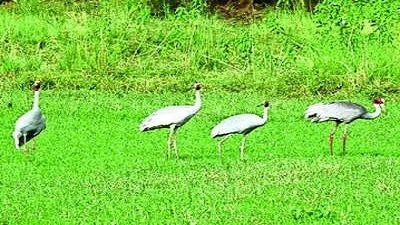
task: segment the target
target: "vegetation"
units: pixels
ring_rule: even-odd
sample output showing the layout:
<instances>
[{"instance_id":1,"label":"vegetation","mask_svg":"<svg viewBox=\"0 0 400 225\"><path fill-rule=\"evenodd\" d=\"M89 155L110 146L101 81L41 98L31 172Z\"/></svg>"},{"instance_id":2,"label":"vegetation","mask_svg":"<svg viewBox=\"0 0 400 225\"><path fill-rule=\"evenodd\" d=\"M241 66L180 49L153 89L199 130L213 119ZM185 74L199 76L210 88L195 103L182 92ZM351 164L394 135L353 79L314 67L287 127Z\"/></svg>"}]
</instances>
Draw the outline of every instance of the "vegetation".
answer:
<instances>
[{"instance_id":1,"label":"vegetation","mask_svg":"<svg viewBox=\"0 0 400 225\"><path fill-rule=\"evenodd\" d=\"M295 7L294 0L282 1L274 8L256 8L254 13L240 13L238 8L229 16L224 12L210 10L202 1L178 1L175 7L157 6L164 11L160 15L151 0L127 1L98 1L18 0L0 5L0 115L2 128L0 132L0 224L241 224L399 224L400 166L398 146L400 111L399 105L400 75L400 1L380 0L325 0L311 12ZM309 104L322 100L344 98L362 103L372 110L369 100L377 95L387 98L387 113L373 121L356 121L351 127L348 140L348 155L340 157L340 129L334 140L335 156L330 156L327 137L333 125L328 123L315 125L305 120L302 113ZM178 131L179 160L165 158L167 130L138 133L138 126L141 120L156 109L168 105L191 104L191 86L196 81L203 83L203 106L199 114ZM267 98L271 103L269 123L248 136L245 161L239 161L239 137L233 137L224 143L223 159L219 160L215 140L210 139L210 129L222 119L233 114L248 112L261 114L262 109L254 106ZM32 95L28 88L36 78L42 80L41 107L48 120L47 129L39 136L37 150L26 156L14 149L10 135L17 118L31 107ZM191 2L187 6L178 2Z\"/></svg>"},{"instance_id":2,"label":"vegetation","mask_svg":"<svg viewBox=\"0 0 400 225\"><path fill-rule=\"evenodd\" d=\"M304 11L266 10L258 12L257 19L244 23L234 19L228 20L204 13L201 9L193 7L188 9L180 7L163 18L152 16L151 9L145 2L97 1L22 1L0 9L0 73L2 77L1 90L10 90L27 86L35 78L40 78L48 89L84 89L158 91L166 89L173 90L186 90L193 81L202 81L211 90L239 91L244 90L266 93L274 96L298 97L303 96L360 93L370 96L377 95L399 95L399 49L400 43L398 1L338 1L328 0L318 6L313 14Z\"/></svg>"}]
</instances>

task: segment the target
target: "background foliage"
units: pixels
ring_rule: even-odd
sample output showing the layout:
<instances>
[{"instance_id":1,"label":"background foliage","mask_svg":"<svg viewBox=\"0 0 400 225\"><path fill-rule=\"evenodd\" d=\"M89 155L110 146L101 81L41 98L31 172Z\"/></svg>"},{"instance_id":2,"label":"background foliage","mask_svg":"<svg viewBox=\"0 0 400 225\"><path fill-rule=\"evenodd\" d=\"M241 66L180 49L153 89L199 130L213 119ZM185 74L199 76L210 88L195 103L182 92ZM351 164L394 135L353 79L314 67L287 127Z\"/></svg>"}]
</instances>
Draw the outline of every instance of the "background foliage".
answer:
<instances>
[{"instance_id":1,"label":"background foliage","mask_svg":"<svg viewBox=\"0 0 400 225\"><path fill-rule=\"evenodd\" d=\"M292 97L338 94L363 93L367 95L399 95L400 22L399 1L374 1L327 0L317 5L312 13L301 9L287 10L283 3L293 5L293 1L278 1L274 7L256 8L254 15L227 18L217 11L207 12L208 1L95 1L21 1L0 6L0 58L1 90L8 90L25 87L35 79L42 79L47 89L85 89L159 91L167 88L171 90L187 90L195 80L204 82L212 90L268 92L269 95ZM165 15L160 17L155 13L161 7ZM254 1L254 5L262 4Z\"/></svg>"}]
</instances>

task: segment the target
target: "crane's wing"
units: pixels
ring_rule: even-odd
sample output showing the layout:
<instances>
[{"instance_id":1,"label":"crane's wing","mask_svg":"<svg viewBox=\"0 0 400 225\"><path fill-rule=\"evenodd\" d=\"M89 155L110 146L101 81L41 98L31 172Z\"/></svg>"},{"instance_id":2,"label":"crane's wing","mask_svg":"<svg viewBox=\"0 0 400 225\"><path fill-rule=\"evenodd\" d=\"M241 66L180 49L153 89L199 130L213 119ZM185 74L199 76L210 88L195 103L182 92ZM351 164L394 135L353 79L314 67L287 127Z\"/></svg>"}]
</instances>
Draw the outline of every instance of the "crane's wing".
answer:
<instances>
[{"instance_id":1,"label":"crane's wing","mask_svg":"<svg viewBox=\"0 0 400 225\"><path fill-rule=\"evenodd\" d=\"M19 146L20 146L24 144L24 137L22 136L26 135L26 143L34 137L40 134L46 127L46 119L44 115L42 114L40 110L30 110L19 118L16 123L15 129L13 134L14 138L18 138L18 143L15 144Z\"/></svg>"},{"instance_id":2,"label":"crane's wing","mask_svg":"<svg viewBox=\"0 0 400 225\"><path fill-rule=\"evenodd\" d=\"M149 116L143 120L139 127L140 131L145 131L160 128L168 127L172 124L176 124L177 127L181 126L184 124L198 112L198 108L191 106L170 106L158 110L153 113Z\"/></svg>"},{"instance_id":3,"label":"crane's wing","mask_svg":"<svg viewBox=\"0 0 400 225\"><path fill-rule=\"evenodd\" d=\"M15 130L18 131L24 132L33 130L37 132L39 132L46 128L46 121L45 117L41 112L40 110L30 110L19 118L16 123Z\"/></svg>"},{"instance_id":4,"label":"crane's wing","mask_svg":"<svg viewBox=\"0 0 400 225\"><path fill-rule=\"evenodd\" d=\"M329 121L344 122L348 123L358 118L362 115L367 112L366 108L359 104L350 102L342 101L326 103L318 103L310 106L306 109L305 113L305 118L309 119L313 122L322 122Z\"/></svg>"},{"instance_id":5,"label":"crane's wing","mask_svg":"<svg viewBox=\"0 0 400 225\"><path fill-rule=\"evenodd\" d=\"M211 137L214 138L216 137L234 133L242 133L246 134L250 132L256 128L263 125L266 121L264 120L260 117L254 114L239 114L241 115L237 115L230 117L229 117L223 120L211 130Z\"/></svg>"}]
</instances>

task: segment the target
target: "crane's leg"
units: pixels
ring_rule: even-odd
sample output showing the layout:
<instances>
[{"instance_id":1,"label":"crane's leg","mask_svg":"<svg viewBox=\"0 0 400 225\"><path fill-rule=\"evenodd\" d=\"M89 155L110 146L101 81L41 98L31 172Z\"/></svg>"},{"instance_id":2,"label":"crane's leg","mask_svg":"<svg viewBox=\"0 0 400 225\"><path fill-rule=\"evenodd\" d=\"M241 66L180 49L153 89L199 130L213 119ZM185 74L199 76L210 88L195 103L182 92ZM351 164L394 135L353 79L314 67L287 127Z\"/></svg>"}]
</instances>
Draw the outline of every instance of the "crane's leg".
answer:
<instances>
[{"instance_id":1,"label":"crane's leg","mask_svg":"<svg viewBox=\"0 0 400 225\"><path fill-rule=\"evenodd\" d=\"M171 148L172 140L175 130L175 125L171 125L170 128L170 130L167 142L167 148L168 146L167 154L167 158L169 158L171 154Z\"/></svg>"},{"instance_id":2,"label":"crane's leg","mask_svg":"<svg viewBox=\"0 0 400 225\"><path fill-rule=\"evenodd\" d=\"M219 157L222 158L222 143L228 139L232 134L228 134L219 141L218 142L218 147Z\"/></svg>"},{"instance_id":3,"label":"crane's leg","mask_svg":"<svg viewBox=\"0 0 400 225\"><path fill-rule=\"evenodd\" d=\"M343 149L342 156L345 156L345 148L347 137L348 125L350 125L346 123L344 127L343 136L342 135L343 143Z\"/></svg>"},{"instance_id":4,"label":"crane's leg","mask_svg":"<svg viewBox=\"0 0 400 225\"><path fill-rule=\"evenodd\" d=\"M37 142L36 138L33 138L33 143L32 150L35 150Z\"/></svg>"},{"instance_id":5,"label":"crane's leg","mask_svg":"<svg viewBox=\"0 0 400 225\"><path fill-rule=\"evenodd\" d=\"M170 150L171 146L170 137L171 136L170 133L169 133L167 141L167 146L166 157L169 158L170 154Z\"/></svg>"},{"instance_id":6,"label":"crane's leg","mask_svg":"<svg viewBox=\"0 0 400 225\"><path fill-rule=\"evenodd\" d=\"M246 135L243 135L242 142L241 141L241 146L240 159L243 160L244 160L244 151L245 145Z\"/></svg>"},{"instance_id":7,"label":"crane's leg","mask_svg":"<svg viewBox=\"0 0 400 225\"><path fill-rule=\"evenodd\" d=\"M333 155L333 141L334 135L337 130L339 126L339 123L336 123L335 126L331 132L328 139L329 139L330 149L330 154Z\"/></svg>"},{"instance_id":8,"label":"crane's leg","mask_svg":"<svg viewBox=\"0 0 400 225\"><path fill-rule=\"evenodd\" d=\"M24 154L27 154L28 152L27 144L26 139L26 134L23 135L24 139Z\"/></svg>"},{"instance_id":9,"label":"crane's leg","mask_svg":"<svg viewBox=\"0 0 400 225\"><path fill-rule=\"evenodd\" d=\"M174 129L172 138L173 140L173 145L175 152L176 157L178 160L179 156L177 147L177 143L176 139L177 139L176 133L177 129Z\"/></svg>"}]
</instances>

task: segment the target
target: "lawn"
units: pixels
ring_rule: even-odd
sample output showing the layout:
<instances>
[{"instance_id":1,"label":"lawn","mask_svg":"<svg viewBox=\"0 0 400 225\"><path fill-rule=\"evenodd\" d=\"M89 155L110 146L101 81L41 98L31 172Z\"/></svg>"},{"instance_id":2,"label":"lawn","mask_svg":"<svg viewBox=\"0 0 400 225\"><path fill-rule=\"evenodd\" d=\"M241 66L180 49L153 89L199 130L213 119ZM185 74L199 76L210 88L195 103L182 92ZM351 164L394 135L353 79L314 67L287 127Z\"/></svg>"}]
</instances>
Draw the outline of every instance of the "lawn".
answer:
<instances>
[{"instance_id":1,"label":"lawn","mask_svg":"<svg viewBox=\"0 0 400 225\"><path fill-rule=\"evenodd\" d=\"M256 12L256 19L224 18L218 14L207 12L203 0L191 2L190 7L182 7L157 16L148 0L130 1L101 1L19 0L0 6L0 174L0 224L307 224L400 224L400 162L399 158L400 120L400 26L399 1L375 1L325 0L313 12L267 8ZM358 102L373 110L371 99L377 96L385 97L387 111L377 119L370 121L356 121L350 125L346 157L341 156L341 129L337 132L334 142L334 156L329 155L328 135L334 125L330 123L314 124L304 119L303 113L307 106L317 102L344 99ZM161 107L194 103L192 84L196 81L203 83L203 106L199 113L177 132L180 159L166 157L168 129L139 133L139 124L148 115ZM210 137L211 128L226 117L241 113L262 114L262 107L256 107L264 100L270 101L269 122L249 135L246 143L245 160L239 160L240 135L236 135L224 143L222 159L218 157L217 141ZM11 135L17 118L32 107L32 94L28 87L38 78L43 84L40 105L47 119L47 129L39 135L37 149L27 155L14 149Z\"/></svg>"},{"instance_id":2,"label":"lawn","mask_svg":"<svg viewBox=\"0 0 400 225\"><path fill-rule=\"evenodd\" d=\"M167 130L157 130L144 133L138 133L138 126L142 119L160 107L176 104L193 104L193 91L178 93L145 94L140 92L56 91L44 90L41 94L41 107L47 118L47 129L39 136L37 149L27 155L15 150L12 143L11 134L16 118L31 107L31 93L26 91L0 94L2 125L0 147L2 151L0 159L0 188L1 198L0 223L7 224L136 224L140 223L153 224L396 224L400 222L400 218L397 214L400 209L400 164L398 146L400 128L396 125L400 119L399 105L387 99L387 112L373 121L356 121L351 125L348 140L348 155L341 157L340 129L335 140L335 155L330 157L327 137L333 124L312 124L303 118L303 110L318 99L271 99L270 117L268 123L248 136L245 161L239 161L240 135L225 141L223 157L219 159L216 147L216 140L210 139L210 129L223 118L234 114L246 112L261 114L263 109L255 106L266 98L259 94L241 93L218 93L206 88L203 92L203 106L199 114L178 130L178 146L181 155L180 159L165 158ZM369 99L354 98L359 102L373 110ZM12 108L6 107L12 101Z\"/></svg>"}]
</instances>

